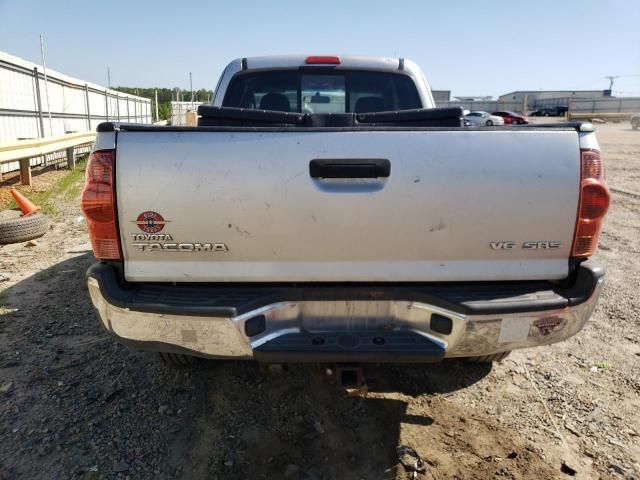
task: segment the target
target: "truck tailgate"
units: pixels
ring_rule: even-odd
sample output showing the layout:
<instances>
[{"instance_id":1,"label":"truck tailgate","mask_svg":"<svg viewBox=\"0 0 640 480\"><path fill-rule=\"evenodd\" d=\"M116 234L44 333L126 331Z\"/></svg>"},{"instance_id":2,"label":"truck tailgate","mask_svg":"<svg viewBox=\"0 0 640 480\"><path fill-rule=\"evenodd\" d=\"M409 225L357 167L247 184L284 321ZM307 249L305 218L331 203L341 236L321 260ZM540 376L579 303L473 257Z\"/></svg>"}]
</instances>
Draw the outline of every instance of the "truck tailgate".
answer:
<instances>
[{"instance_id":1,"label":"truck tailgate","mask_svg":"<svg viewBox=\"0 0 640 480\"><path fill-rule=\"evenodd\" d=\"M315 131L255 129L251 131L188 131L155 129L148 131L121 131L117 133L116 170L117 205L126 279L133 281L210 282L294 282L339 281L412 282L559 279L567 276L579 197L579 140L576 130L417 130Z\"/></svg>"}]
</instances>

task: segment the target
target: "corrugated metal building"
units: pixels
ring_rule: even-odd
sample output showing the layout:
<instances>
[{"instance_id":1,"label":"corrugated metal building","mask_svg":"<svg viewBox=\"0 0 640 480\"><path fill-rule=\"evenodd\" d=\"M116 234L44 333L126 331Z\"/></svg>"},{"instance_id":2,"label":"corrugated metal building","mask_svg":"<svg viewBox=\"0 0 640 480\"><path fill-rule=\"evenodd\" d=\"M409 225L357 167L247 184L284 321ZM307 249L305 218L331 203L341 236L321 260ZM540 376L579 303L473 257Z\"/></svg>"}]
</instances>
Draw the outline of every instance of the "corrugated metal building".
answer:
<instances>
[{"instance_id":1,"label":"corrugated metal building","mask_svg":"<svg viewBox=\"0 0 640 480\"><path fill-rule=\"evenodd\" d=\"M436 103L441 102L446 102L450 101L451 94L451 90L432 90L432 95Z\"/></svg>"},{"instance_id":2,"label":"corrugated metal building","mask_svg":"<svg viewBox=\"0 0 640 480\"><path fill-rule=\"evenodd\" d=\"M612 96L610 90L559 90L555 91L541 90L530 90L528 91L513 91L499 96L498 101L519 103L523 103L526 97L528 105L533 106L538 100L568 98L572 97L575 98L594 99Z\"/></svg>"}]
</instances>

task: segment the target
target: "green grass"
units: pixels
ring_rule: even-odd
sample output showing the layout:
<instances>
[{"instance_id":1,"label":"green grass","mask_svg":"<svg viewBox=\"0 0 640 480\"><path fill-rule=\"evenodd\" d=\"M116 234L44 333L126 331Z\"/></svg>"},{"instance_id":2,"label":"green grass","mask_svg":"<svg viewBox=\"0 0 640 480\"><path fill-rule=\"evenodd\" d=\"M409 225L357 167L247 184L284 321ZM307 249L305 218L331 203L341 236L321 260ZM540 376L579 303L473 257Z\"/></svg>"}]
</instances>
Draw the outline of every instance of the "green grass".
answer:
<instances>
[{"instance_id":1,"label":"green grass","mask_svg":"<svg viewBox=\"0 0 640 480\"><path fill-rule=\"evenodd\" d=\"M611 366L608 362L604 361L600 361L595 363L595 366L599 368L600 369L610 369L611 367Z\"/></svg>"},{"instance_id":2,"label":"green grass","mask_svg":"<svg viewBox=\"0 0 640 480\"><path fill-rule=\"evenodd\" d=\"M2 289L4 290L0 290L0 315L4 315L8 313L10 313L16 310L6 306L5 301L6 303L6 289Z\"/></svg>"},{"instance_id":3,"label":"green grass","mask_svg":"<svg viewBox=\"0 0 640 480\"><path fill-rule=\"evenodd\" d=\"M59 201L67 202L72 201L79 196L84 184L84 173L86 165L86 158L76 163L76 169L67 173L58 179L54 185L46 191L40 192L33 192L28 194L29 200L41 207L41 211L49 215L57 213L56 203ZM18 207L12 198L5 208L13 209Z\"/></svg>"}]
</instances>

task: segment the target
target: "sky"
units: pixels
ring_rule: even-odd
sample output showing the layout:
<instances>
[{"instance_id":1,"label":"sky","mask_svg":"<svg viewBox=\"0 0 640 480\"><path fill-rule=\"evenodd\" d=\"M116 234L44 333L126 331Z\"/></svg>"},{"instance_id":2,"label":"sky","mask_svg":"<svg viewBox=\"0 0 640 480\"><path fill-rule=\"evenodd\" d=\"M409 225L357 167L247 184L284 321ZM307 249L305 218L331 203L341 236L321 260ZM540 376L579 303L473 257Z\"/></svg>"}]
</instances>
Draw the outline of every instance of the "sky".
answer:
<instances>
[{"instance_id":1,"label":"sky","mask_svg":"<svg viewBox=\"0 0 640 480\"><path fill-rule=\"evenodd\" d=\"M640 0L538 0L428 1L324 0L317 2L279 0L193 1L188 2L152 1L0 0L0 50L41 64L39 34L44 34L47 67L80 79L106 85L109 67L112 86L189 88L189 72L193 73L194 88L214 89L223 67L234 58L286 53L370 55L411 58L421 66L433 89L452 90L453 95L498 95L516 90L561 89L608 89L607 75L619 75L614 84L614 95L640 95Z\"/></svg>"}]
</instances>

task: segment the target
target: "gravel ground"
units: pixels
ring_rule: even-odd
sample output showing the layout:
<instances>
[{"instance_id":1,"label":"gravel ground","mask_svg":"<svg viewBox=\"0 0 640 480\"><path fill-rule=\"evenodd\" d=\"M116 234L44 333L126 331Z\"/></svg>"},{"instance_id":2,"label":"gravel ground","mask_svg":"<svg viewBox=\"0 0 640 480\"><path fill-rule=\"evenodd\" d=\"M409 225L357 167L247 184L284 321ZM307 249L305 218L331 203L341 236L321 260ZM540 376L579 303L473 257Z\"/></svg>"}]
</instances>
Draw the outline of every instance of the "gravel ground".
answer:
<instances>
[{"instance_id":1,"label":"gravel ground","mask_svg":"<svg viewBox=\"0 0 640 480\"><path fill-rule=\"evenodd\" d=\"M597 257L608 268L605 290L592 320L578 336L554 346L516 352L494 367L453 362L426 366L389 366L367 369L368 391L346 393L338 389L325 366L290 366L278 373L253 363L203 362L192 369L171 369L147 354L131 351L111 340L99 327L85 287L84 272L92 262L79 209L76 204L60 202L49 233L35 243L0 247L0 454L0 479L30 478L135 479L159 478L210 479L284 478L289 479L412 479L397 463L396 446L411 445L427 461L428 473L417 478L452 479L640 478L640 197L615 193ZM598 134L607 164L610 186L629 192L640 193L640 135L625 124L598 125ZM578 472L572 477L562 462Z\"/></svg>"}]
</instances>

